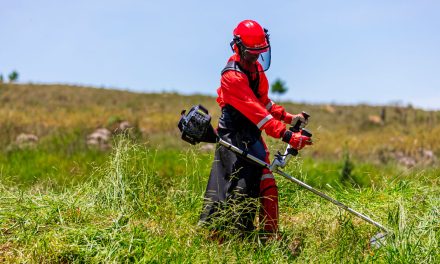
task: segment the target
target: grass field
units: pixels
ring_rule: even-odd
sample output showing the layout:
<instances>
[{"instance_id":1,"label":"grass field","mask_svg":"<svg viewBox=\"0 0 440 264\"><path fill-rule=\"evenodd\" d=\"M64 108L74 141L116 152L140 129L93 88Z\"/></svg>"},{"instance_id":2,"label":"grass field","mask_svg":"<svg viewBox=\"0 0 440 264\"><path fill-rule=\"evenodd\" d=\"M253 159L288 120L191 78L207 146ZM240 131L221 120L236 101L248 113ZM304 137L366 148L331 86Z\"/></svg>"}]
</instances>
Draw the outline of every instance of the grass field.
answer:
<instances>
[{"instance_id":1,"label":"grass field","mask_svg":"<svg viewBox=\"0 0 440 264\"><path fill-rule=\"evenodd\" d=\"M368 121L368 115L379 115L384 107L360 106L327 106L286 103L286 108L293 112L308 111L312 116L310 128L314 133L315 145L303 153L288 166L287 172L375 219L393 231L385 245L379 248L370 247L368 240L380 230L338 209L332 204L281 178L277 178L280 192L280 224L284 239L263 244L256 235L245 239L231 236L222 244L210 239L210 233L196 225L214 151L206 145L190 146L180 140L176 126L180 110L202 102L217 118L218 112L214 98L202 96L182 96L175 94L137 94L120 91L56 85L2 85L0 92L0 262L32 263L147 262L196 263L200 262L301 263L369 262L388 263L440 263L440 169L436 158L427 162L422 150L431 150L434 156L440 156L440 124L440 113L424 111L406 106L385 106L387 116L384 125ZM138 132L115 135L111 141L112 148L104 151L87 146L85 137L97 127L114 128L116 120L128 120ZM19 133L32 133L40 138L34 146L21 148L14 142ZM409 168L401 164L395 157L397 152L417 162ZM282 149L282 143L268 138L272 152ZM293 252L291 246L301 240L301 251ZM350 168L349 177L343 177L341 171Z\"/></svg>"}]
</instances>

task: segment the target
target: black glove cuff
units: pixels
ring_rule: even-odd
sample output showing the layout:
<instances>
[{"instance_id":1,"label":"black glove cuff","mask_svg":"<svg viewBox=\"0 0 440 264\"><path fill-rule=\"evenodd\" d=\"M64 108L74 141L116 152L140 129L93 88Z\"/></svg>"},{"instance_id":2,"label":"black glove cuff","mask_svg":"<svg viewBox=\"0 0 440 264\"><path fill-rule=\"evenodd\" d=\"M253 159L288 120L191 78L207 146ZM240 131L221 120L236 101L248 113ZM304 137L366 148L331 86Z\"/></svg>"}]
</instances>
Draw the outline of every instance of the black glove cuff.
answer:
<instances>
[{"instance_id":1,"label":"black glove cuff","mask_svg":"<svg viewBox=\"0 0 440 264\"><path fill-rule=\"evenodd\" d=\"M287 142L285 143L290 143L290 139L292 138L293 132L289 130L287 130L284 133L283 137L282 135L282 141Z\"/></svg>"}]
</instances>

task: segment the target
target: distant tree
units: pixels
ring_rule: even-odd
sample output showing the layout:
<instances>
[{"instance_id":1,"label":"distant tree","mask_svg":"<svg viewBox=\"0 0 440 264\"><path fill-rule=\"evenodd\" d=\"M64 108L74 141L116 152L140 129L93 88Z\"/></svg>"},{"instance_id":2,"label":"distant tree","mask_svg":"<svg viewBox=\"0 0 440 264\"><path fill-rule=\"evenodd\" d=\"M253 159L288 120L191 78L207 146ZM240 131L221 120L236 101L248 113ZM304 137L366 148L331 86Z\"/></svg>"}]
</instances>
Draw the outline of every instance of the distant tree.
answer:
<instances>
[{"instance_id":1,"label":"distant tree","mask_svg":"<svg viewBox=\"0 0 440 264\"><path fill-rule=\"evenodd\" d=\"M286 87L285 82L278 78L277 78L273 84L271 86L271 92L274 94L278 94L278 97L287 92L288 88Z\"/></svg>"},{"instance_id":2,"label":"distant tree","mask_svg":"<svg viewBox=\"0 0 440 264\"><path fill-rule=\"evenodd\" d=\"M15 71L11 72L8 76L10 84L11 83L16 82L18 80L19 76L18 72L14 70Z\"/></svg>"},{"instance_id":3,"label":"distant tree","mask_svg":"<svg viewBox=\"0 0 440 264\"><path fill-rule=\"evenodd\" d=\"M3 76L4 75L0 74L0 84L3 83L4 79L3 80Z\"/></svg>"}]
</instances>

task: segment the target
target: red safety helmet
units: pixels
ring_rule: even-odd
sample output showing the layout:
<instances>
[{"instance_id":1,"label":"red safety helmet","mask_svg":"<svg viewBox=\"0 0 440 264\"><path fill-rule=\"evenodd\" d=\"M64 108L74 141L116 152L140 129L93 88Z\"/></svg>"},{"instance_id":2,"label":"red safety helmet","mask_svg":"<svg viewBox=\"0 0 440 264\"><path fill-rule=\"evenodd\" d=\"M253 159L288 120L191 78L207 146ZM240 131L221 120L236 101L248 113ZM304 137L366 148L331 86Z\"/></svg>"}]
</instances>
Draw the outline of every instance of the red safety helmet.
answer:
<instances>
[{"instance_id":1,"label":"red safety helmet","mask_svg":"<svg viewBox=\"0 0 440 264\"><path fill-rule=\"evenodd\" d=\"M233 51L240 55L240 57L246 56L246 53L254 54L258 54L258 61L261 65L264 72L269 69L271 60L271 53L268 30L263 28L260 24L255 21L251 20L244 20L237 25L233 32L234 37L231 43L231 47Z\"/></svg>"}]
</instances>

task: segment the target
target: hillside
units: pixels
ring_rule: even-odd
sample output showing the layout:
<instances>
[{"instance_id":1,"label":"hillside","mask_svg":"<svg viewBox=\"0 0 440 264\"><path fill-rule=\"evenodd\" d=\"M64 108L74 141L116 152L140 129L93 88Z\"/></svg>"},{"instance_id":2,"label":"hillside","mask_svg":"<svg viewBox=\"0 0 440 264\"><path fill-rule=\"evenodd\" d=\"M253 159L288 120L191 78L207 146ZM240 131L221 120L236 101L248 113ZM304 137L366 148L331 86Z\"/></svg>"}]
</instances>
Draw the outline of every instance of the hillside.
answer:
<instances>
[{"instance_id":1,"label":"hillside","mask_svg":"<svg viewBox=\"0 0 440 264\"><path fill-rule=\"evenodd\" d=\"M189 145L181 140L177 127L180 111L196 104L204 104L217 120L219 111L214 98L200 95L186 96L175 94L143 94L123 91L59 85L45 85L1 84L0 89L0 263L11 263L214 263L388 263L438 263L440 259L440 198L440 172L438 158L440 154L440 112L430 112L410 107L360 105L356 106L284 104L289 112L308 111L312 117L308 127L314 134L314 145L302 151L284 170L293 176L315 187L386 226L391 232L382 246L376 247L368 242L379 230L308 191L277 176L280 204L280 223L281 239L267 243L261 240L258 230L245 237L226 232L224 242L213 239L213 234L197 225L215 147L209 144ZM272 153L283 148L282 141L267 138ZM95 133L103 133L99 139L93 138Z\"/></svg>"},{"instance_id":2,"label":"hillside","mask_svg":"<svg viewBox=\"0 0 440 264\"><path fill-rule=\"evenodd\" d=\"M43 138L64 131L80 131L86 134L99 127L111 127L116 120L126 120L135 125L141 133L143 139L156 146L165 147L186 147L180 140L176 124L181 110L186 109L195 104L201 104L208 108L213 117L213 126L220 112L214 98L200 95L186 96L175 94L144 94L113 90L57 85L4 85L0 89L0 142L3 147L14 141L19 133L31 133ZM315 145L309 150L314 157L342 157L343 148L347 148L355 157L375 161L388 160L392 153L400 152L409 157L420 159L420 153L425 150L432 151L435 156L440 156L440 116L440 112L426 111L410 107L390 106L367 106L309 105L290 103L283 103L287 110L294 113L304 110L311 114L309 129L314 133ZM385 115L385 120L380 119L380 115Z\"/></svg>"}]
</instances>

